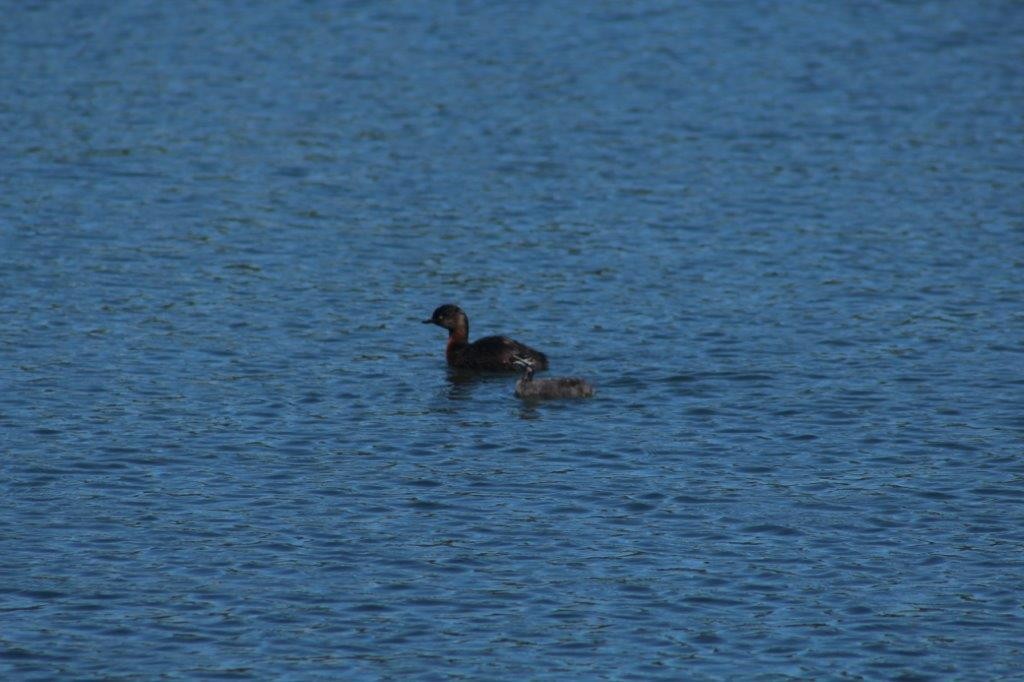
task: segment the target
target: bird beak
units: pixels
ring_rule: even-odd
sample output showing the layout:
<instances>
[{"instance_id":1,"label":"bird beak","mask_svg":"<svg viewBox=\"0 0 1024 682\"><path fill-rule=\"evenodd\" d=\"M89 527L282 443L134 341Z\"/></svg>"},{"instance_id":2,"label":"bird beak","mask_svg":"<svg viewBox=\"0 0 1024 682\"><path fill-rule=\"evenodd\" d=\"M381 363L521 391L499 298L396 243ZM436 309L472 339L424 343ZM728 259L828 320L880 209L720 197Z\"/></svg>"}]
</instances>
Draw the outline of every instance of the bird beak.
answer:
<instances>
[{"instance_id":1,"label":"bird beak","mask_svg":"<svg viewBox=\"0 0 1024 682\"><path fill-rule=\"evenodd\" d=\"M427 319L420 321L424 324L430 324L434 322L433 319Z\"/></svg>"}]
</instances>

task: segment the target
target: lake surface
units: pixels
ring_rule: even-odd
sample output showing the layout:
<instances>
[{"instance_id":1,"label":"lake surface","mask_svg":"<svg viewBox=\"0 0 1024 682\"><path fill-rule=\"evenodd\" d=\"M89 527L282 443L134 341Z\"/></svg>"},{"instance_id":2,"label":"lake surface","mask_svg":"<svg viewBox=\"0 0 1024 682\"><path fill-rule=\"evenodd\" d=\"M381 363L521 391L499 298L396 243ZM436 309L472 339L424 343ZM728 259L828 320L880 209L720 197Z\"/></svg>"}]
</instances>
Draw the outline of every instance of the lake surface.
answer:
<instances>
[{"instance_id":1,"label":"lake surface","mask_svg":"<svg viewBox=\"0 0 1024 682\"><path fill-rule=\"evenodd\" d=\"M7 3L0 33L0 674L6 679L988 679L1018 678L1024 651L1024 7L1019 2L703 3L133 2ZM444 331L418 322L446 301L466 308L474 337L503 332L548 353L554 375L585 375L599 387L593 400L524 405L512 396L514 377L456 378L444 367Z\"/></svg>"}]
</instances>

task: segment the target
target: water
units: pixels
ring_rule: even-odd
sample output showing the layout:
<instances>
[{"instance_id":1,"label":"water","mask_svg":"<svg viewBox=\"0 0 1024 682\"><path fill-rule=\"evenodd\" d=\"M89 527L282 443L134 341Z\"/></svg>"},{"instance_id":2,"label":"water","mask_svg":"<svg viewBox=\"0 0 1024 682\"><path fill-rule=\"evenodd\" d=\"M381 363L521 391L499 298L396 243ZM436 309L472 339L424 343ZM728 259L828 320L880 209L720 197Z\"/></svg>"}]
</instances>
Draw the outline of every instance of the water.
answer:
<instances>
[{"instance_id":1,"label":"water","mask_svg":"<svg viewBox=\"0 0 1024 682\"><path fill-rule=\"evenodd\" d=\"M1024 296L1024 12L1016 2L724 3L83 3L8 3L0 32L0 453L0 672L7 679L660 679L811 678L995 679L1017 677L1022 659ZM418 323L443 301L465 307L475 336L503 332L549 353L553 375L585 375L599 387L593 401L523 405L512 396L512 378L457 381L443 367L444 332Z\"/></svg>"}]
</instances>

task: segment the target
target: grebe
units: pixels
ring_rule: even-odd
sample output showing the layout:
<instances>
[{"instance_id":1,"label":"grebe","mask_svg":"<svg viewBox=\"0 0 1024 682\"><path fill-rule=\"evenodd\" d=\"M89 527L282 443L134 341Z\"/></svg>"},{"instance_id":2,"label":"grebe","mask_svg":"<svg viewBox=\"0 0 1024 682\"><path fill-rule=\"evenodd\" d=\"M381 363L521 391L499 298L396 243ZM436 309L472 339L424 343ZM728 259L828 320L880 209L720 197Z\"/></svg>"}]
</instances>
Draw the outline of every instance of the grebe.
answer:
<instances>
[{"instance_id":1,"label":"grebe","mask_svg":"<svg viewBox=\"0 0 1024 682\"><path fill-rule=\"evenodd\" d=\"M593 396L595 392L593 387L586 380L576 377L564 377L533 380L534 364L530 358L514 355L513 360L514 365L523 371L523 376L516 382L515 395L520 398L527 399L583 398Z\"/></svg>"},{"instance_id":2,"label":"grebe","mask_svg":"<svg viewBox=\"0 0 1024 682\"><path fill-rule=\"evenodd\" d=\"M469 343L469 327L468 318L463 310L456 305L444 304L435 309L430 319L423 320L424 324L432 323L449 330L449 337L446 349L447 364L454 368L487 371L510 372L516 369L513 363L513 354L531 361L535 370L545 370L548 366L548 360L544 354L514 340L501 336L491 336Z\"/></svg>"}]
</instances>

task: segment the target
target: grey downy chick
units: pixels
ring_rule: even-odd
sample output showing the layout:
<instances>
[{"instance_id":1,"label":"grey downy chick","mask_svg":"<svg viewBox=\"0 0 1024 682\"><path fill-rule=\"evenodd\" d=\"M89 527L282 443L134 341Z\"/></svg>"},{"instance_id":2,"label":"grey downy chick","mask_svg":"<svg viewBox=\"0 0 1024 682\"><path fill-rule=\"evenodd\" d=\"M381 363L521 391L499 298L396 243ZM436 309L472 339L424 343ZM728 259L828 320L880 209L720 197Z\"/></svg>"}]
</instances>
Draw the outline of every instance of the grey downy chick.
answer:
<instances>
[{"instance_id":1,"label":"grey downy chick","mask_svg":"<svg viewBox=\"0 0 1024 682\"><path fill-rule=\"evenodd\" d=\"M516 383L515 394L518 398L533 400L567 398L583 398L593 396L595 391L592 385L582 378L574 377L568 377L537 379L533 378L535 368L533 358L516 355L512 359L513 365L524 373Z\"/></svg>"}]
</instances>

